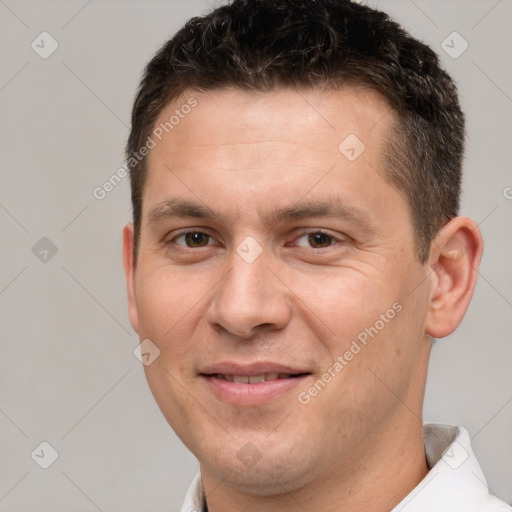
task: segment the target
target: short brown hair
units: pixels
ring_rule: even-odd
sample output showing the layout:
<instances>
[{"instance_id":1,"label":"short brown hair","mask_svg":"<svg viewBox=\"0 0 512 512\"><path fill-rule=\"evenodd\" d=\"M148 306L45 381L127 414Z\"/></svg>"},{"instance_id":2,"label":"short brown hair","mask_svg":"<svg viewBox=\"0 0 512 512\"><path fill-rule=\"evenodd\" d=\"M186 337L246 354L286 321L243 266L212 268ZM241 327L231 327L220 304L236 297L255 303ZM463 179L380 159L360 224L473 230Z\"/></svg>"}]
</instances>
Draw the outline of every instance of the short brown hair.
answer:
<instances>
[{"instance_id":1,"label":"short brown hair","mask_svg":"<svg viewBox=\"0 0 512 512\"><path fill-rule=\"evenodd\" d=\"M133 107L131 131L126 150L130 174L136 254L140 235L142 196L147 170L147 158L137 160L131 157L144 145L164 107L187 90L210 91L231 86L244 90L269 91L281 87L302 88L324 86L335 88L345 85L362 85L374 89L386 99L399 119L385 149L386 165L382 175L402 192L410 205L415 231L417 254L422 264L427 259L432 241L439 229L450 219L458 214L464 145L464 117L460 108L455 83L439 65L438 57L428 46L413 38L384 13L346 0L234 0L204 16L191 18L156 54L146 67Z\"/></svg>"}]
</instances>

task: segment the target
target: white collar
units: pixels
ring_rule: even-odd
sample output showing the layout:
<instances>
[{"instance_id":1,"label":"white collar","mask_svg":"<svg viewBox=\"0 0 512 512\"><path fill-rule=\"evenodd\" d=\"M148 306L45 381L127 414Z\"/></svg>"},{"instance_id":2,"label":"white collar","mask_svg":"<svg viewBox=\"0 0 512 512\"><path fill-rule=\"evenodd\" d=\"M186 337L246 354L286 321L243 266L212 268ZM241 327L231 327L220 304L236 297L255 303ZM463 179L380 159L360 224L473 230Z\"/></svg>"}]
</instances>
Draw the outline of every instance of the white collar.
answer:
<instances>
[{"instance_id":1,"label":"white collar","mask_svg":"<svg viewBox=\"0 0 512 512\"><path fill-rule=\"evenodd\" d=\"M425 453L430 470L426 477L390 512L511 512L512 508L489 493L486 480L472 450L468 433L463 427L433 424L425 424L424 431ZM181 512L203 512L205 500L200 474L197 474L187 492Z\"/></svg>"}]
</instances>

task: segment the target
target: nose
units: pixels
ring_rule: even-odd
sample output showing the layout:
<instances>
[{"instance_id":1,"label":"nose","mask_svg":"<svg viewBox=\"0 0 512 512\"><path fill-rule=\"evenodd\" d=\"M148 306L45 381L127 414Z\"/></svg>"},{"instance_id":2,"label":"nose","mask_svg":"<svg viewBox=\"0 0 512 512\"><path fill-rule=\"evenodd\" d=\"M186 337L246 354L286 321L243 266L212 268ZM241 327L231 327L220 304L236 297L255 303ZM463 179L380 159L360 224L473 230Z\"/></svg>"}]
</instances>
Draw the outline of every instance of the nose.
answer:
<instances>
[{"instance_id":1,"label":"nose","mask_svg":"<svg viewBox=\"0 0 512 512\"><path fill-rule=\"evenodd\" d=\"M292 294L285 281L275 270L270 268L270 260L265 251L254 261L250 262L245 261L237 252L233 251L230 262L230 269L224 276L217 285L206 315L206 320L214 330L227 332L237 338L248 340L256 336L262 332L282 329L289 323L291 314L291 300Z\"/></svg>"}]
</instances>

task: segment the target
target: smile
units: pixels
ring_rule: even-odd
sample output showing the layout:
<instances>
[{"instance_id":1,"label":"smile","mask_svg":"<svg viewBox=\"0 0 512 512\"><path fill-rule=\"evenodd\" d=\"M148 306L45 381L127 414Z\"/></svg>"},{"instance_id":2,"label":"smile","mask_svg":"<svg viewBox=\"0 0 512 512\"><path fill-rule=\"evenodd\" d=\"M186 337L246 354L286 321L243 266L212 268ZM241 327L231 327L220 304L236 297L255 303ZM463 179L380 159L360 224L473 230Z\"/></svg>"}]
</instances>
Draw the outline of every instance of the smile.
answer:
<instances>
[{"instance_id":1,"label":"smile","mask_svg":"<svg viewBox=\"0 0 512 512\"><path fill-rule=\"evenodd\" d=\"M222 363L203 368L199 376L206 385L205 393L212 394L218 401L239 407L247 407L268 404L275 402L304 383L304 379L312 377L311 373L298 368L287 367L280 364L264 363L245 365L229 363Z\"/></svg>"},{"instance_id":2,"label":"smile","mask_svg":"<svg viewBox=\"0 0 512 512\"><path fill-rule=\"evenodd\" d=\"M266 373L258 375L237 375L225 374L217 373L215 376L216 378L225 380L229 382L233 382L237 384L253 384L260 383L282 379L287 379L298 376L287 373L274 373Z\"/></svg>"}]
</instances>

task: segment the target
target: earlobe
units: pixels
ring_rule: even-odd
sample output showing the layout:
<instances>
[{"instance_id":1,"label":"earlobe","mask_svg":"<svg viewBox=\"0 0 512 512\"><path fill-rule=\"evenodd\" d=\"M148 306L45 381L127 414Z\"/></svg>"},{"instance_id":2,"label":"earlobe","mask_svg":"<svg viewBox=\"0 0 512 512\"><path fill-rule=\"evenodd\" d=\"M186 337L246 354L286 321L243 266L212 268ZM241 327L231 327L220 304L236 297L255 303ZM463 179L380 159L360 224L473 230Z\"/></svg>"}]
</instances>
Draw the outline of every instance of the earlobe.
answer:
<instances>
[{"instance_id":1,"label":"earlobe","mask_svg":"<svg viewBox=\"0 0 512 512\"><path fill-rule=\"evenodd\" d=\"M439 232L432 245L429 262L431 270L430 280L431 284L428 312L426 326L426 333L435 338L445 337L456 329L464 317L475 288L478 274L478 269L483 250L483 241L478 227L474 221L465 217L456 217L447 223Z\"/></svg>"},{"instance_id":2,"label":"earlobe","mask_svg":"<svg viewBox=\"0 0 512 512\"><path fill-rule=\"evenodd\" d=\"M136 298L135 275L135 264L133 248L134 246L134 233L133 224L130 223L125 225L123 232L123 264L125 273L127 290L128 308L130 321L133 328L137 333L139 332L138 317Z\"/></svg>"}]
</instances>

